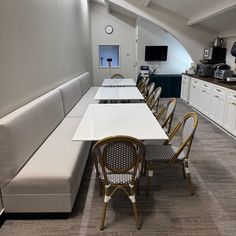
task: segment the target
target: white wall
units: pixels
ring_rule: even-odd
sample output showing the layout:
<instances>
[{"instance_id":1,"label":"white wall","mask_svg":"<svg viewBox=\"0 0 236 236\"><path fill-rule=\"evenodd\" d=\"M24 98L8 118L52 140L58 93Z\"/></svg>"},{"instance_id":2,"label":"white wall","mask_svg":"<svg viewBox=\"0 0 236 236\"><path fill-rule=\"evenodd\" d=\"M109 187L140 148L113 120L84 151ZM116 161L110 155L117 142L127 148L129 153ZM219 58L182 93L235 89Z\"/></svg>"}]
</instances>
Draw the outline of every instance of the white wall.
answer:
<instances>
[{"instance_id":1,"label":"white wall","mask_svg":"<svg viewBox=\"0 0 236 236\"><path fill-rule=\"evenodd\" d=\"M186 19L168 11L152 3L152 1L146 8L143 4L143 1L131 0L109 0L109 1L113 8L115 7L119 9L124 8L128 10L133 14L135 14L154 23L158 25L169 32L176 37L176 38L184 47L188 52L195 63L198 63L200 59L202 59L203 50L208 46L210 41L214 39L216 33L212 32L205 28L198 26L191 27L186 25Z\"/></svg>"},{"instance_id":2,"label":"white wall","mask_svg":"<svg viewBox=\"0 0 236 236\"><path fill-rule=\"evenodd\" d=\"M0 3L0 117L57 86L70 79L86 71L91 71L90 30L90 23L89 8L87 0L33 0L1 0Z\"/></svg>"},{"instance_id":3,"label":"white wall","mask_svg":"<svg viewBox=\"0 0 236 236\"><path fill-rule=\"evenodd\" d=\"M135 21L131 19L125 17L116 13L108 13L106 8L98 4L94 3L91 7L91 27L92 43L93 61L93 65L94 85L101 85L104 78L110 78L110 70L103 68L99 68L99 64L98 45L114 45L120 45L120 68L112 68L111 74L119 73L126 77L131 78L136 76L136 68L132 65L134 65L136 61L135 54ZM112 25L114 30L112 34L106 34L104 29L106 25Z\"/></svg>"},{"instance_id":4,"label":"white wall","mask_svg":"<svg viewBox=\"0 0 236 236\"><path fill-rule=\"evenodd\" d=\"M138 69L142 65L149 65L151 69L157 68L158 74L180 74L189 68L192 62L192 60L190 56L184 47L169 33L157 25L151 22L142 19L138 21ZM147 62L144 60L145 52L145 46L158 46L160 45L168 45L168 50L167 61L155 62Z\"/></svg>"},{"instance_id":5,"label":"white wall","mask_svg":"<svg viewBox=\"0 0 236 236\"><path fill-rule=\"evenodd\" d=\"M234 43L235 41L236 43L236 37L229 37L231 38L227 38L226 41L227 52L226 59L226 63L231 66L231 69L234 70L235 75L236 75L236 71L235 56L234 58L231 54L231 49Z\"/></svg>"}]
</instances>

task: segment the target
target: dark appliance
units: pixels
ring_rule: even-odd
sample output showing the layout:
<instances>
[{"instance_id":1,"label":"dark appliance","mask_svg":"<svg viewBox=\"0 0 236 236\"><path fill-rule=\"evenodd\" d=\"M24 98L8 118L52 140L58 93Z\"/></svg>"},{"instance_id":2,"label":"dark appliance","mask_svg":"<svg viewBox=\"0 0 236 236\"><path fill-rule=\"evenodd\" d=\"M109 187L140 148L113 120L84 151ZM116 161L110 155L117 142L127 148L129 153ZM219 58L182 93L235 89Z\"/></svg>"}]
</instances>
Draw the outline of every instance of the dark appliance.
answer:
<instances>
[{"instance_id":1,"label":"dark appliance","mask_svg":"<svg viewBox=\"0 0 236 236\"><path fill-rule=\"evenodd\" d=\"M216 46L211 47L204 49L203 59L209 64L225 63L226 55L226 48L223 48L218 46Z\"/></svg>"},{"instance_id":2,"label":"dark appliance","mask_svg":"<svg viewBox=\"0 0 236 236\"><path fill-rule=\"evenodd\" d=\"M146 46L145 49L145 61L166 61L167 59L168 46Z\"/></svg>"},{"instance_id":3,"label":"dark appliance","mask_svg":"<svg viewBox=\"0 0 236 236\"><path fill-rule=\"evenodd\" d=\"M234 43L231 50L231 55L235 57L236 57L236 42L234 42Z\"/></svg>"},{"instance_id":4,"label":"dark appliance","mask_svg":"<svg viewBox=\"0 0 236 236\"><path fill-rule=\"evenodd\" d=\"M213 65L209 64L200 64L198 72L199 77L200 76L207 77L211 77L213 76L214 68L213 70Z\"/></svg>"}]
</instances>

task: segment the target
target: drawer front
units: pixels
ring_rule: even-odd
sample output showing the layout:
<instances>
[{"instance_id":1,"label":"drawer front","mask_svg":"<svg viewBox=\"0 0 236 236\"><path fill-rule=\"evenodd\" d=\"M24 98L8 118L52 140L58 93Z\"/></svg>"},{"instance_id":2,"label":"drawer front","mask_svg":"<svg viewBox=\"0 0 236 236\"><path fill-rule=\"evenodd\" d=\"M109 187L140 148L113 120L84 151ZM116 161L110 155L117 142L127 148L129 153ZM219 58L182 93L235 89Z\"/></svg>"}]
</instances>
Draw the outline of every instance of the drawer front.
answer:
<instances>
[{"instance_id":1,"label":"drawer front","mask_svg":"<svg viewBox=\"0 0 236 236\"><path fill-rule=\"evenodd\" d=\"M184 83L189 83L190 77L186 75L182 75L182 81L186 82Z\"/></svg>"},{"instance_id":2,"label":"drawer front","mask_svg":"<svg viewBox=\"0 0 236 236\"><path fill-rule=\"evenodd\" d=\"M205 89L212 89L212 84L211 84L207 82L202 82L201 86Z\"/></svg>"},{"instance_id":3,"label":"drawer front","mask_svg":"<svg viewBox=\"0 0 236 236\"><path fill-rule=\"evenodd\" d=\"M202 83L200 80L192 77L192 85L201 85Z\"/></svg>"},{"instance_id":4,"label":"drawer front","mask_svg":"<svg viewBox=\"0 0 236 236\"><path fill-rule=\"evenodd\" d=\"M212 89L213 92L223 96L226 96L227 94L227 88L222 87L220 86L214 85L213 84Z\"/></svg>"},{"instance_id":5,"label":"drawer front","mask_svg":"<svg viewBox=\"0 0 236 236\"><path fill-rule=\"evenodd\" d=\"M228 89L228 93L227 96L232 99L235 99L236 101L236 91Z\"/></svg>"}]
</instances>

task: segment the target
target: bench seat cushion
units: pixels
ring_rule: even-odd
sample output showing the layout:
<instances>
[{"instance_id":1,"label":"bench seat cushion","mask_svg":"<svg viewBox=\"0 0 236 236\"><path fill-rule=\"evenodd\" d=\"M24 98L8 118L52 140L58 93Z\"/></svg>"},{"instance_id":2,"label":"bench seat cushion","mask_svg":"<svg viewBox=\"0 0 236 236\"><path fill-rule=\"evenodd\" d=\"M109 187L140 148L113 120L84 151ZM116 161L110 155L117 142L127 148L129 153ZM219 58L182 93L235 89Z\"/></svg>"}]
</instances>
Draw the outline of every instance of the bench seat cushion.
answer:
<instances>
[{"instance_id":1,"label":"bench seat cushion","mask_svg":"<svg viewBox=\"0 0 236 236\"><path fill-rule=\"evenodd\" d=\"M21 170L12 180L12 181L2 188L2 192L4 207L6 212L70 212L72 208L78 190L89 152L91 143L89 142L72 141L72 138L77 127L81 119L74 117L72 118L65 118L62 122L48 138L44 143Z\"/></svg>"},{"instance_id":2,"label":"bench seat cushion","mask_svg":"<svg viewBox=\"0 0 236 236\"><path fill-rule=\"evenodd\" d=\"M0 120L0 186L1 186L10 181L26 163L38 148L50 134L58 125L64 117L63 106L60 91L56 89L38 98L16 110L1 119Z\"/></svg>"},{"instance_id":3,"label":"bench seat cushion","mask_svg":"<svg viewBox=\"0 0 236 236\"><path fill-rule=\"evenodd\" d=\"M58 87L61 93L63 103L64 111L65 115L72 109L82 96L82 93L80 81L79 77L76 77L70 81Z\"/></svg>"},{"instance_id":4,"label":"bench seat cushion","mask_svg":"<svg viewBox=\"0 0 236 236\"><path fill-rule=\"evenodd\" d=\"M68 117L82 117L84 114L89 104L94 103L98 103L98 101L93 99L99 87L91 87L87 92L80 100L71 111L67 116Z\"/></svg>"},{"instance_id":5,"label":"bench seat cushion","mask_svg":"<svg viewBox=\"0 0 236 236\"><path fill-rule=\"evenodd\" d=\"M87 72L79 76L80 82L81 83L81 87L82 95L84 95L89 89L92 85L93 84L92 79L89 72Z\"/></svg>"}]
</instances>

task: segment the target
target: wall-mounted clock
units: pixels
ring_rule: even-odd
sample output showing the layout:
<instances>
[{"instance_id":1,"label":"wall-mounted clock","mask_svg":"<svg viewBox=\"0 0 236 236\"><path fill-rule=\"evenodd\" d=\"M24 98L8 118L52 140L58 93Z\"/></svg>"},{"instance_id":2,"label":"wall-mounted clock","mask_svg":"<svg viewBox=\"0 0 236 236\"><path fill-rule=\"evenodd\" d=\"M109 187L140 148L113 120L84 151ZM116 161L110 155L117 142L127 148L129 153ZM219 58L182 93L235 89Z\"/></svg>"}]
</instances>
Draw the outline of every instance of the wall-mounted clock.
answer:
<instances>
[{"instance_id":1,"label":"wall-mounted clock","mask_svg":"<svg viewBox=\"0 0 236 236\"><path fill-rule=\"evenodd\" d=\"M105 32L108 34L112 34L113 32L113 27L110 25L106 25L105 28Z\"/></svg>"}]
</instances>

